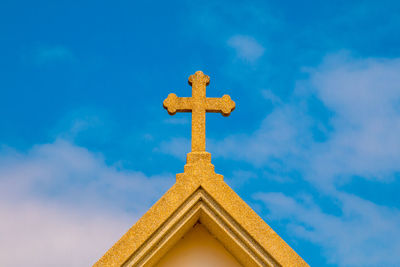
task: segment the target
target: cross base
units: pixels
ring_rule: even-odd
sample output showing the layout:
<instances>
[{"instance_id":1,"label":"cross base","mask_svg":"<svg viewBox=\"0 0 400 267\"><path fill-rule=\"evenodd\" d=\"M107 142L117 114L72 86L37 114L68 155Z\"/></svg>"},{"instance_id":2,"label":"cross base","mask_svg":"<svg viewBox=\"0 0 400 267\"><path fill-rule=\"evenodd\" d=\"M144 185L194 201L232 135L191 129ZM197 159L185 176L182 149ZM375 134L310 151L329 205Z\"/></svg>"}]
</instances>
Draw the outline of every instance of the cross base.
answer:
<instances>
[{"instance_id":1,"label":"cross base","mask_svg":"<svg viewBox=\"0 0 400 267\"><path fill-rule=\"evenodd\" d=\"M187 162L184 168L184 172L176 175L177 182L184 182L189 179L194 181L195 180L202 181L200 180L207 179L207 180L212 179L223 180L223 176L219 174L216 174L214 170L214 166L211 162L211 153L204 151L200 152L191 152L187 154Z\"/></svg>"}]
</instances>

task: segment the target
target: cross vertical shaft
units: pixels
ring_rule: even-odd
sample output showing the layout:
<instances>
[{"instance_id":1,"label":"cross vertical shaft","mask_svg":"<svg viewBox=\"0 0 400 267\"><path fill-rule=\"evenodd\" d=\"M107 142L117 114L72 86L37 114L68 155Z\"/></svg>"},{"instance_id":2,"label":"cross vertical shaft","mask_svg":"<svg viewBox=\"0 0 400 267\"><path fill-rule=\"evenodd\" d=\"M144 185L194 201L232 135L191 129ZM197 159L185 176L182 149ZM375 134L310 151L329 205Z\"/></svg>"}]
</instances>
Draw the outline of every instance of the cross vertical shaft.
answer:
<instances>
[{"instance_id":1,"label":"cross vertical shaft","mask_svg":"<svg viewBox=\"0 0 400 267\"><path fill-rule=\"evenodd\" d=\"M198 75L194 74L189 77L189 82L192 86L192 148L192 152L199 151L205 151L206 146L205 133L205 121L206 91L206 87L209 82L208 76L204 75Z\"/></svg>"}]
</instances>

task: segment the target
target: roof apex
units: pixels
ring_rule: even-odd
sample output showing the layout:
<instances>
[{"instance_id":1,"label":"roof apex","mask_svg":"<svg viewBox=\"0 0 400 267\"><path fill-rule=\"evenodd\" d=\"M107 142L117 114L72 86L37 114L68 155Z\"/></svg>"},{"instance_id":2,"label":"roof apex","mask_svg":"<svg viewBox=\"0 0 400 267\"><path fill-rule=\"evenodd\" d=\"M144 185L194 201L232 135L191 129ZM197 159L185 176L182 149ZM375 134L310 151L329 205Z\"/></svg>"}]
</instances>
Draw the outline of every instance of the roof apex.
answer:
<instances>
[{"instance_id":1,"label":"roof apex","mask_svg":"<svg viewBox=\"0 0 400 267\"><path fill-rule=\"evenodd\" d=\"M190 210L196 202L200 204L198 216L203 215L203 219L198 218L208 228L216 227L216 229L209 229L231 252L238 259L247 266L309 266L306 262L257 215L223 180L223 176L215 173L213 167L210 162L211 158L207 152L193 152L188 154L188 163L183 174L177 174L177 182L151 207L149 211L132 226L94 266L96 267L103 266L150 266L146 262L150 263L159 258L167 251L169 246L178 241L185 231L185 226L196 223L197 217L192 217L191 223L184 223L187 213L181 211ZM253 262L250 257L246 257L246 246L239 243L242 242L254 247L252 253L259 254ZM232 232L232 231L244 236L243 238L228 238L223 236L223 232ZM206 207L209 207L212 215L204 216ZM161 250L160 239L170 244L165 246ZM180 224L182 226L180 231L173 231L173 227ZM155 255L153 260L149 258L143 261L145 255ZM150 245L155 239L159 238L157 246ZM219 217L224 223L212 224L218 220ZM145 253L143 249L146 247L150 248ZM242 248L236 249L237 245Z\"/></svg>"}]
</instances>

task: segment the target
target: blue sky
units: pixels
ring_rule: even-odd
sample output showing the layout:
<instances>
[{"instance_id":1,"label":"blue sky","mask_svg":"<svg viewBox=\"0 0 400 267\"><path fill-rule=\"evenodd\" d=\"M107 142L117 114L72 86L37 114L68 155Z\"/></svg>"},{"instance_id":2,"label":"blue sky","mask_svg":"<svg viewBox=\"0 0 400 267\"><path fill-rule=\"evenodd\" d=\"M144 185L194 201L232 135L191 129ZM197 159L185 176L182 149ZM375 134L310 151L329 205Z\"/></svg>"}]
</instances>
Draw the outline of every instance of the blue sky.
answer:
<instances>
[{"instance_id":1,"label":"blue sky","mask_svg":"<svg viewBox=\"0 0 400 267\"><path fill-rule=\"evenodd\" d=\"M400 266L400 78L400 5L398 1L125 1L4 1L0 2L0 169L0 232L1 266L90 266L174 183L175 174L182 172L186 154L190 149L190 116L186 114L168 115L161 103L171 91L180 96L191 96L187 77L201 69L212 78L206 95L214 98L228 93L238 105L229 118L216 114L207 114L207 150L212 154L217 173L223 174L228 184L280 235L312 266Z\"/></svg>"}]
</instances>

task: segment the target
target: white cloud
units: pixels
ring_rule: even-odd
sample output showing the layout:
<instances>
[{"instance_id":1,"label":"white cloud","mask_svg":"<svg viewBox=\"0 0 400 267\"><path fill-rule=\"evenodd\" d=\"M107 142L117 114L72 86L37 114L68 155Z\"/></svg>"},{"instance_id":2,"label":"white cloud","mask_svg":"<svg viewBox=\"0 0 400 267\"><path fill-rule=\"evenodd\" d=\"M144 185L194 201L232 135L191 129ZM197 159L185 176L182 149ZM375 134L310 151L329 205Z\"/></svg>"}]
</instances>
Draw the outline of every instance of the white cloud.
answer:
<instances>
[{"instance_id":1,"label":"white cloud","mask_svg":"<svg viewBox=\"0 0 400 267\"><path fill-rule=\"evenodd\" d=\"M315 88L315 92L319 98L334 114L332 121L334 132L331 133L327 142L315 145L313 152L319 156L314 158L310 164L315 166L315 176L325 175L336 176L360 175L366 178L391 180L394 173L400 170L400 107L400 60L381 60L377 59L355 60L338 55L326 59L325 63L317 69L311 72L311 78L310 85Z\"/></svg>"},{"instance_id":2,"label":"white cloud","mask_svg":"<svg viewBox=\"0 0 400 267\"><path fill-rule=\"evenodd\" d=\"M174 181L173 177L156 176L148 177L140 172L121 170L111 165L107 165L101 155L96 154L62 139L58 139L54 143L38 145L27 152L19 152L9 148L3 148L0 153L0 234L1 266L90 266L146 211L155 200L159 198Z\"/></svg>"},{"instance_id":3,"label":"white cloud","mask_svg":"<svg viewBox=\"0 0 400 267\"><path fill-rule=\"evenodd\" d=\"M386 207L377 205L373 203L348 194L338 194L338 200L341 210L341 214L336 216L322 211L309 197L303 197L303 200L289 197L281 193L264 193L256 195L256 198L263 201L270 211L269 217L275 220L280 220L284 219L289 221L287 225L290 234L310 241L321 246L329 262L341 266L396 266L400 265L400 259L397 254L400 249L400 211L396 209L390 209Z\"/></svg>"},{"instance_id":4,"label":"white cloud","mask_svg":"<svg viewBox=\"0 0 400 267\"><path fill-rule=\"evenodd\" d=\"M290 158L294 159L300 156L303 151L302 145L308 144L305 140L308 136L306 129L309 118L299 112L295 112L295 110L289 106L283 106L276 109L263 120L259 129L249 135L244 134L238 135L231 135L221 141L216 142L214 141L210 142L210 151L213 151L216 156L231 158L238 160L244 160L253 164L258 167L262 166L277 160L284 158Z\"/></svg>"},{"instance_id":5,"label":"white cloud","mask_svg":"<svg viewBox=\"0 0 400 267\"><path fill-rule=\"evenodd\" d=\"M295 102L279 107L269 116L273 118L279 110L291 110L280 117L280 125L269 122L261 127L259 131L280 131L285 136L295 130L299 134L291 134L285 142L272 148L270 143L277 144L274 138L266 138L267 145L263 145L265 158L277 156L291 168L301 170L303 177L329 195L332 200L340 203L341 215L333 215L323 211L313 203L295 200L280 194L266 194L261 197L271 211L271 217L277 220L287 219L291 222L287 225L295 235L320 245L329 261L342 266L396 266L400 264L398 253L400 249L400 232L398 226L400 222L400 211L375 204L352 195L338 192L335 186L350 182L353 176L390 182L400 170L400 74L400 59L388 60L374 59L356 60L341 53L326 58L323 64L310 72L310 79L299 84ZM316 124L316 114L305 115L295 120L293 114L306 114L305 100L313 94L332 112L330 123L331 130L326 132L326 141L315 141L312 137L311 125ZM249 149L247 161L258 163L262 148L253 148L248 144L260 143L259 134L255 133L250 138L237 140L235 144L242 144L242 148ZM293 154L285 144L298 152Z\"/></svg>"},{"instance_id":6,"label":"white cloud","mask_svg":"<svg viewBox=\"0 0 400 267\"><path fill-rule=\"evenodd\" d=\"M274 105L281 104L283 104L280 98L271 92L271 90L262 90L261 93L264 98L269 101Z\"/></svg>"},{"instance_id":7,"label":"white cloud","mask_svg":"<svg viewBox=\"0 0 400 267\"><path fill-rule=\"evenodd\" d=\"M172 155L182 160L185 159L186 154L190 152L191 150L191 143L189 139L185 138L172 138L172 139L168 141L164 141L160 144L160 148L158 150L163 153Z\"/></svg>"},{"instance_id":8,"label":"white cloud","mask_svg":"<svg viewBox=\"0 0 400 267\"><path fill-rule=\"evenodd\" d=\"M239 187L247 183L252 179L257 177L257 174L253 172L246 170L237 169L232 172L232 176L230 177L225 177L225 179L229 185L233 186L234 187Z\"/></svg>"},{"instance_id":9,"label":"white cloud","mask_svg":"<svg viewBox=\"0 0 400 267\"><path fill-rule=\"evenodd\" d=\"M253 37L241 35L235 35L230 38L227 42L229 46L235 49L236 53L239 58L249 62L254 62L261 57L264 53L264 47L257 42Z\"/></svg>"},{"instance_id":10,"label":"white cloud","mask_svg":"<svg viewBox=\"0 0 400 267\"><path fill-rule=\"evenodd\" d=\"M298 169L303 172L308 180L318 184L326 189L331 188L336 183L347 183L352 175L358 175L368 179L377 179L390 181L395 173L400 170L400 102L400 60L386 60L374 59L358 60L347 57L342 54L337 54L327 58L322 65L311 71L309 80L299 82L292 100L275 108L262 122L258 130L250 134L231 135L220 141L212 141L210 147L215 155L240 160L244 160L258 167L282 161L288 167ZM309 114L307 100L314 96L333 114L327 127L318 118L319 114ZM314 129L318 129L326 135L325 141L315 141L314 136Z\"/></svg>"},{"instance_id":11,"label":"white cloud","mask_svg":"<svg viewBox=\"0 0 400 267\"><path fill-rule=\"evenodd\" d=\"M0 225L0 249L2 253L0 260L0 265L9 267L26 266L90 266L106 252L135 221L134 217L123 214L86 210L73 209L60 205L55 205L51 203L37 202L30 200L24 203L0 202L0 212L1 216Z\"/></svg>"}]
</instances>

